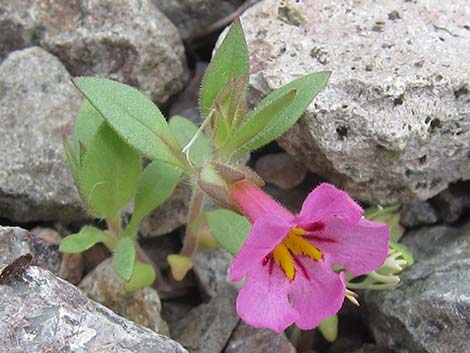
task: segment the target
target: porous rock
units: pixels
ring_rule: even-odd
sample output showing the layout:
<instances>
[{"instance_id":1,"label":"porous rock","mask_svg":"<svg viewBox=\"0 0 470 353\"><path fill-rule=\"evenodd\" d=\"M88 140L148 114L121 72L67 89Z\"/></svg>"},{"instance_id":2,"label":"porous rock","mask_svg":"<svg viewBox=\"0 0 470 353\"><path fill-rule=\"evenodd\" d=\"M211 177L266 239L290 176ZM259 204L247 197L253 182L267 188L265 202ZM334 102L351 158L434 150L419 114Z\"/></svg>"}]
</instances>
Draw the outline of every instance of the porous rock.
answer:
<instances>
[{"instance_id":1,"label":"porous rock","mask_svg":"<svg viewBox=\"0 0 470 353\"><path fill-rule=\"evenodd\" d=\"M16 353L31 352L49 352L100 353L105 352L134 353L188 353L181 345L165 336L156 333L150 330L116 315L110 310L84 296L80 290L43 269L34 266L28 268L20 279L8 286L0 284L0 333L0 352Z\"/></svg>"},{"instance_id":2,"label":"porous rock","mask_svg":"<svg viewBox=\"0 0 470 353\"><path fill-rule=\"evenodd\" d=\"M312 171L343 187L358 199L374 203L384 204L428 199L447 187L449 183L462 179L470 179L470 61L462 60L470 50L470 32L468 28L469 2L465 0L451 2L432 0L426 2L406 1L369 0L352 2L310 1L290 1L264 0L245 12L241 18L247 38L251 65L250 85L253 103L280 86L308 73L329 70L332 75L326 88L307 109L302 119L277 142L288 152L300 160Z\"/></svg>"},{"instance_id":3,"label":"porous rock","mask_svg":"<svg viewBox=\"0 0 470 353\"><path fill-rule=\"evenodd\" d=\"M176 28L149 0L130 1L122 0L79 0L65 1L31 0L17 1L1 0L0 5L0 29L7 28L0 36L4 41L4 45L0 47L0 55L13 49L38 44L59 57L73 76L89 75L110 78L135 86L158 103L165 103L171 95L181 90L188 78L188 73L181 39Z\"/></svg>"},{"instance_id":4,"label":"porous rock","mask_svg":"<svg viewBox=\"0 0 470 353\"><path fill-rule=\"evenodd\" d=\"M154 289L149 287L133 291L127 291L122 280L118 278L115 272L113 262L111 257L100 264L82 280L79 286L89 298L102 304L114 311L117 314L148 328L158 333L168 335L169 331L165 322L161 317L161 303L158 294Z\"/></svg>"},{"instance_id":5,"label":"porous rock","mask_svg":"<svg viewBox=\"0 0 470 353\"><path fill-rule=\"evenodd\" d=\"M56 220L67 221L76 220L84 217L81 201L74 185L63 150L62 137L71 127L81 104L81 98L69 81L69 73L56 57L37 47L12 52L0 65L0 118L2 129L2 137L0 141L0 216L18 222Z\"/></svg>"},{"instance_id":6,"label":"porous rock","mask_svg":"<svg viewBox=\"0 0 470 353\"><path fill-rule=\"evenodd\" d=\"M470 296L468 290L468 284L470 280L470 222L457 227L439 226L422 228L405 236L404 243L414 253L415 263L410 269L401 275L401 282L397 287L390 290L368 293L365 299L371 329L378 344L400 353L454 353L469 352L468 333L470 318Z\"/></svg>"}]
</instances>

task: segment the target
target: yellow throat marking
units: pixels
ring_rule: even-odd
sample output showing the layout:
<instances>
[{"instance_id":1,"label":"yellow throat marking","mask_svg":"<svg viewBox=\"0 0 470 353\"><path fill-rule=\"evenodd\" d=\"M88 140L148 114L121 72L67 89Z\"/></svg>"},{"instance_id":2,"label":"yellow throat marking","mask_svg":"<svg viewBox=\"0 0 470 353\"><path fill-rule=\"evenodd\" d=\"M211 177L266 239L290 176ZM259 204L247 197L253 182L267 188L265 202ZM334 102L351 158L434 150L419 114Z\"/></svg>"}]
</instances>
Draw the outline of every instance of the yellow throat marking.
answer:
<instances>
[{"instance_id":1,"label":"yellow throat marking","mask_svg":"<svg viewBox=\"0 0 470 353\"><path fill-rule=\"evenodd\" d=\"M309 242L302 236L305 232L302 228L292 228L287 235L279 245L277 245L273 252L273 256L276 262L282 269L289 280L294 280L296 269L293 255L304 255L316 261L321 260L323 256L320 250Z\"/></svg>"}]
</instances>

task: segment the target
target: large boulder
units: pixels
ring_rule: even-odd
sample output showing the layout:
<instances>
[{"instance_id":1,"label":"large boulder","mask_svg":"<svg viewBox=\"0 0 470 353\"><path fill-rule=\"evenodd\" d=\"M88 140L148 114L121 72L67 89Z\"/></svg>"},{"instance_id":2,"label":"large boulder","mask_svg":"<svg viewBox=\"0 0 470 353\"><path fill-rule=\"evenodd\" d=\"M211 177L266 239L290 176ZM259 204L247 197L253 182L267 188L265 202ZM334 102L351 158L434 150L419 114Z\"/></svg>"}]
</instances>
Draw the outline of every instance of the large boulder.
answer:
<instances>
[{"instance_id":1,"label":"large boulder","mask_svg":"<svg viewBox=\"0 0 470 353\"><path fill-rule=\"evenodd\" d=\"M39 44L59 57L73 76L85 75L106 77L130 84L137 87L159 104L166 102L170 96L181 90L189 77L182 41L176 28L149 0L132 1L118 0L78 0L66 1L32 0L19 1L0 0L0 29L4 29L0 35L0 57L13 49Z\"/></svg>"},{"instance_id":2,"label":"large boulder","mask_svg":"<svg viewBox=\"0 0 470 353\"><path fill-rule=\"evenodd\" d=\"M27 267L23 274L18 273L17 279L8 285L0 285L0 351L11 353L36 352L51 352L100 353L104 352L129 353L188 353L181 345L165 336L160 335L148 329L122 318L103 306L88 299L74 286L56 277L51 273L38 267Z\"/></svg>"},{"instance_id":3,"label":"large boulder","mask_svg":"<svg viewBox=\"0 0 470 353\"><path fill-rule=\"evenodd\" d=\"M431 0L425 2L374 0L333 2L326 0L281 3L276 0L263 0L245 12L241 19L246 33L251 59L251 88L253 100L257 100L284 84L307 73L328 70L333 73L326 88L307 109L303 118L286 134L278 140L280 145L314 172L341 186L361 200L384 204L430 198L456 180L470 178L470 61L465 59L470 51L470 35L468 17L470 3L465 0L451 2Z\"/></svg>"},{"instance_id":4,"label":"large boulder","mask_svg":"<svg viewBox=\"0 0 470 353\"><path fill-rule=\"evenodd\" d=\"M413 251L416 262L410 269L401 276L401 284L393 289L379 292L369 293L365 299L367 306L371 329L378 344L389 348L399 353L455 353L468 352L469 346L468 334L470 319L470 298L468 288L470 280L470 223L468 222L458 227L438 226L420 229L405 236L404 243Z\"/></svg>"},{"instance_id":5,"label":"large boulder","mask_svg":"<svg viewBox=\"0 0 470 353\"><path fill-rule=\"evenodd\" d=\"M69 221L84 217L82 204L73 182L66 160L62 144L63 134L70 130L82 100L70 82L70 75L58 59L41 48L33 47L13 52L0 64L0 117L2 132L0 143L0 216L19 223L53 220Z\"/></svg>"}]
</instances>

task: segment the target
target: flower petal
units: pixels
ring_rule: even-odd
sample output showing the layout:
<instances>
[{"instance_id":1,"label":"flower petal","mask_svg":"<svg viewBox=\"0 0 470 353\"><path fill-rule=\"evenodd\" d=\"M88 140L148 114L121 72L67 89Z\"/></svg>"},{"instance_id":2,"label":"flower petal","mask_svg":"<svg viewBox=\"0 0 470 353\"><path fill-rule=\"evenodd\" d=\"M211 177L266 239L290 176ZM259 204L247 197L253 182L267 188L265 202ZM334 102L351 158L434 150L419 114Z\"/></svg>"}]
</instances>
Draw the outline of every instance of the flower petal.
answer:
<instances>
[{"instance_id":1,"label":"flower petal","mask_svg":"<svg viewBox=\"0 0 470 353\"><path fill-rule=\"evenodd\" d=\"M346 193L338 189L331 184L323 183L313 190L307 197L304 202L300 213L297 217L295 222L301 227L308 230L308 226L319 221L324 222L334 216L342 218L348 223L352 225L357 223L361 218L364 212L360 206Z\"/></svg>"},{"instance_id":2,"label":"flower petal","mask_svg":"<svg viewBox=\"0 0 470 353\"><path fill-rule=\"evenodd\" d=\"M289 281L279 267L274 262L272 267L268 264L264 266L260 265L248 274L246 283L239 293L237 299L236 307L238 315L248 324L257 328L268 328L276 332L280 333L294 322L297 318L297 314L290 305L288 299L288 295Z\"/></svg>"},{"instance_id":3,"label":"flower petal","mask_svg":"<svg viewBox=\"0 0 470 353\"><path fill-rule=\"evenodd\" d=\"M292 308L299 313L295 322L298 327L305 330L317 327L323 319L335 315L340 309L343 303L345 296L345 289L344 274L338 274L333 272L329 264L324 261L313 262L312 260L304 258L296 260L300 262L305 271L298 271L296 278L291 284L289 292Z\"/></svg>"},{"instance_id":4,"label":"flower petal","mask_svg":"<svg viewBox=\"0 0 470 353\"><path fill-rule=\"evenodd\" d=\"M238 254L235 257L231 265L231 281L239 281L250 271L252 267L260 265L264 259L284 238L288 233L292 225L287 222L284 218L273 215L264 215L256 220L252 227L249 235Z\"/></svg>"},{"instance_id":5,"label":"flower petal","mask_svg":"<svg viewBox=\"0 0 470 353\"><path fill-rule=\"evenodd\" d=\"M375 270L384 264L388 253L389 233L389 226L385 224L361 219L354 227L335 217L326 223L325 227L318 235L311 238L312 243L316 246L324 253L326 262L333 264L338 264L342 265L350 272L354 275L360 275Z\"/></svg>"}]
</instances>

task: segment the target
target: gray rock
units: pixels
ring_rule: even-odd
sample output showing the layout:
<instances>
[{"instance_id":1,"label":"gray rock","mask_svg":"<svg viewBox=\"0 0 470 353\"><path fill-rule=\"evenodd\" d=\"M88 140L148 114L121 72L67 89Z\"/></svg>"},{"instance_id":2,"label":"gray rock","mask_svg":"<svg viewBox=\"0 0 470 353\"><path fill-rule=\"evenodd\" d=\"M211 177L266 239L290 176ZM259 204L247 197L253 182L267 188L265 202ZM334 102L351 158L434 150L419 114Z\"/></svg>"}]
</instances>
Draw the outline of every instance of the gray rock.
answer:
<instances>
[{"instance_id":1,"label":"gray rock","mask_svg":"<svg viewBox=\"0 0 470 353\"><path fill-rule=\"evenodd\" d=\"M84 75L106 77L130 84L137 87L158 103L164 103L173 94L181 90L188 78L188 74L182 42L177 30L169 20L148 0L131 1L119 0L76 0L66 1L32 0L14 1L2 0L0 6L4 13L0 19L0 28L5 27L11 29L0 35L5 37L5 48L0 48L0 52L37 43L58 56L66 66L70 73L75 76Z\"/></svg>"},{"instance_id":2,"label":"gray rock","mask_svg":"<svg viewBox=\"0 0 470 353\"><path fill-rule=\"evenodd\" d=\"M406 235L404 242L414 253L416 263L401 276L401 284L394 289L368 294L365 299L369 315L370 327L378 344L402 353L470 353L468 337L470 318L470 298L468 290L468 284L470 280L470 222L458 227L439 226L424 228Z\"/></svg>"},{"instance_id":3,"label":"gray rock","mask_svg":"<svg viewBox=\"0 0 470 353\"><path fill-rule=\"evenodd\" d=\"M386 204L430 198L456 180L470 178L470 61L463 59L470 50L470 32L467 28L470 3L465 0L450 2L431 0L426 2L406 1L369 0L357 2L306 1L281 3L275 0L264 0L245 12L242 19L251 53L251 82L252 100L257 101L274 89L306 73L331 70L333 74L326 88L307 109L303 118L286 134L278 140L279 144L314 172L343 187L357 198L372 203Z\"/></svg>"},{"instance_id":4,"label":"gray rock","mask_svg":"<svg viewBox=\"0 0 470 353\"><path fill-rule=\"evenodd\" d=\"M105 307L86 298L79 289L56 277L49 272L33 266L28 268L24 274L23 279L15 282L10 286L0 286L0 333L0 352L9 353L38 352L49 352L100 353L104 352L141 353L182 353L187 352L179 344L164 336L157 334L150 330L125 319L115 314Z\"/></svg>"},{"instance_id":5,"label":"gray rock","mask_svg":"<svg viewBox=\"0 0 470 353\"><path fill-rule=\"evenodd\" d=\"M232 256L223 249L219 247L217 249L200 251L193 258L193 269L203 293L206 298L211 298L216 296L222 288L228 285L235 285L230 280L229 272Z\"/></svg>"},{"instance_id":6,"label":"gray rock","mask_svg":"<svg viewBox=\"0 0 470 353\"><path fill-rule=\"evenodd\" d=\"M432 204L436 207L442 219L446 222L451 223L457 221L464 213L470 209L470 182L461 182L449 186L449 188L443 191L431 200Z\"/></svg>"},{"instance_id":7,"label":"gray rock","mask_svg":"<svg viewBox=\"0 0 470 353\"><path fill-rule=\"evenodd\" d=\"M89 298L102 304L112 310L117 314L148 328L158 333L168 335L169 331L166 323L161 317L161 303L157 292L152 288L145 288L131 292L126 291L123 281L118 278L115 272L112 259L110 257L99 265L82 280L79 286Z\"/></svg>"},{"instance_id":8,"label":"gray rock","mask_svg":"<svg viewBox=\"0 0 470 353\"><path fill-rule=\"evenodd\" d=\"M0 227L0 268L11 263L17 258L28 253L32 255L33 257L34 264L41 266L56 274L58 274L60 270L62 255L58 250L58 245L53 245L44 240L37 237L24 229L17 227Z\"/></svg>"},{"instance_id":9,"label":"gray rock","mask_svg":"<svg viewBox=\"0 0 470 353\"><path fill-rule=\"evenodd\" d=\"M183 181L176 187L175 191L170 198L154 211L144 218L139 227L139 235L143 238L149 238L167 234L186 223L187 213L191 195L191 187L188 182Z\"/></svg>"},{"instance_id":10,"label":"gray rock","mask_svg":"<svg viewBox=\"0 0 470 353\"><path fill-rule=\"evenodd\" d=\"M70 82L68 72L56 57L37 47L12 52L0 65L0 118L2 129L2 138L0 142L0 216L18 222L55 220L68 221L84 218L81 201L74 185L63 150L62 137L71 127L81 104L81 98Z\"/></svg>"},{"instance_id":11,"label":"gray rock","mask_svg":"<svg viewBox=\"0 0 470 353\"><path fill-rule=\"evenodd\" d=\"M235 299L237 292L232 286L227 286L219 292L218 296L214 298L207 304L202 304L191 311L172 328L172 336L192 353L220 353L231 335L239 320L235 310Z\"/></svg>"},{"instance_id":12,"label":"gray rock","mask_svg":"<svg viewBox=\"0 0 470 353\"><path fill-rule=\"evenodd\" d=\"M224 353L271 353L274 351L277 353L296 353L296 350L284 334L278 334L270 330L264 329L258 329L250 326L241 321L239 323L233 332L223 352Z\"/></svg>"},{"instance_id":13,"label":"gray rock","mask_svg":"<svg viewBox=\"0 0 470 353\"><path fill-rule=\"evenodd\" d=\"M436 223L439 219L439 215L435 208L427 201L421 201L403 205L400 211L400 222L403 226L407 228L411 228L423 225L428 225Z\"/></svg>"},{"instance_id":14,"label":"gray rock","mask_svg":"<svg viewBox=\"0 0 470 353\"><path fill-rule=\"evenodd\" d=\"M212 24L236 11L239 6L245 1L243 0L152 0L155 5L176 25L184 39L189 38L196 34L206 31Z\"/></svg>"},{"instance_id":15,"label":"gray rock","mask_svg":"<svg viewBox=\"0 0 470 353\"><path fill-rule=\"evenodd\" d=\"M268 154L261 157L255 162L255 170L267 183L271 183L282 189L291 189L301 183L305 178L307 174L307 170L305 166L291 157L291 156L286 153L276 153L274 154Z\"/></svg>"}]
</instances>

